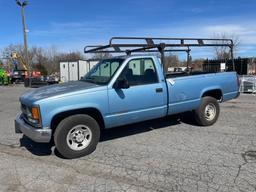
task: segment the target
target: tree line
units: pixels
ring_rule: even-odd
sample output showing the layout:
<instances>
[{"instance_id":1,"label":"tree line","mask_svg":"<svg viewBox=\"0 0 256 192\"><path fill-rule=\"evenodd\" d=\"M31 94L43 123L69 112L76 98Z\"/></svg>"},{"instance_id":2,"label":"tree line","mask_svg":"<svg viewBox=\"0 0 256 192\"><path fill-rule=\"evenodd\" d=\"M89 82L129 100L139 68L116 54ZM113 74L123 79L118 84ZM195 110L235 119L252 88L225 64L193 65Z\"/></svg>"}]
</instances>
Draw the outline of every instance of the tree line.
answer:
<instances>
[{"instance_id":1,"label":"tree line","mask_svg":"<svg viewBox=\"0 0 256 192\"><path fill-rule=\"evenodd\" d=\"M36 71L40 71L42 75L49 75L60 71L60 62L65 61L71 61L84 60L86 59L85 55L78 51L62 52L58 51L56 47L53 46L48 48L45 48L34 46L28 49L28 59L29 63L25 65L27 66L27 68L29 64L32 70ZM17 53L20 57L21 58L17 59L19 69L24 69L22 63L25 63L26 59L25 58L25 53L23 45L19 45L11 44L10 45L3 48L0 52L0 66L1 68L3 65L6 70L12 70L14 67L13 61L11 57L12 52L13 53ZM109 58L113 55L107 53L102 54L101 53L97 54L92 54L91 59L99 60L103 58Z\"/></svg>"},{"instance_id":2,"label":"tree line","mask_svg":"<svg viewBox=\"0 0 256 192\"><path fill-rule=\"evenodd\" d=\"M34 47L29 48L28 51L28 58L29 62L26 66L30 65L31 69L31 70L35 70L40 71L42 75L46 75L51 74L57 72L59 72L59 63L62 61L75 61L80 59L84 59L84 56L79 52L67 52L69 53L60 52L54 47L47 48L47 49L40 47L32 46ZM23 69L22 61L26 61L25 57L24 48L22 45L17 45L11 44L1 50L1 54L0 55L5 58L0 61L0 62L5 64L5 68L10 68L11 70L14 66L11 56L12 53L17 53L20 57L18 60L18 67L19 69Z\"/></svg>"}]
</instances>

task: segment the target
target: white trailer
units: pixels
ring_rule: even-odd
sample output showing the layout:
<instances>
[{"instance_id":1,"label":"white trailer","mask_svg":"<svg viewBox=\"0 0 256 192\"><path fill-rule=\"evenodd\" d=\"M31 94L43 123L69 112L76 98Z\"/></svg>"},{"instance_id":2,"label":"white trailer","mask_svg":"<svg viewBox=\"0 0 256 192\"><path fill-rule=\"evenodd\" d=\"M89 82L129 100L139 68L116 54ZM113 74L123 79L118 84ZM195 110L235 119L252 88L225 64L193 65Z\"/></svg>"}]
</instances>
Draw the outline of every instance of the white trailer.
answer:
<instances>
[{"instance_id":1,"label":"white trailer","mask_svg":"<svg viewBox=\"0 0 256 192\"><path fill-rule=\"evenodd\" d=\"M60 62L60 78L61 82L75 81L79 80L83 76L95 65L99 62L95 60L77 60L79 61L69 62Z\"/></svg>"}]
</instances>

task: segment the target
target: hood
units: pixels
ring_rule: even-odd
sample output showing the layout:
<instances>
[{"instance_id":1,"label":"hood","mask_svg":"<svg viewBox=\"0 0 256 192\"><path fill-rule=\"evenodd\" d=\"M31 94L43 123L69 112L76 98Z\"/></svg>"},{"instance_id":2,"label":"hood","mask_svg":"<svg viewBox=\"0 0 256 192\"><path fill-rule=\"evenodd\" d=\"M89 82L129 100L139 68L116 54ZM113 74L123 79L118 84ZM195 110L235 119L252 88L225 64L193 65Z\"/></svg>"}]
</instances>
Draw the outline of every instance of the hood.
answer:
<instances>
[{"instance_id":1,"label":"hood","mask_svg":"<svg viewBox=\"0 0 256 192\"><path fill-rule=\"evenodd\" d=\"M27 92L20 97L21 102L25 104L26 103L30 103L47 98L64 94L70 93L72 92L84 90L92 88L99 87L99 85L94 84L82 81L74 81L72 82L62 83L60 84L42 87L31 91Z\"/></svg>"}]
</instances>

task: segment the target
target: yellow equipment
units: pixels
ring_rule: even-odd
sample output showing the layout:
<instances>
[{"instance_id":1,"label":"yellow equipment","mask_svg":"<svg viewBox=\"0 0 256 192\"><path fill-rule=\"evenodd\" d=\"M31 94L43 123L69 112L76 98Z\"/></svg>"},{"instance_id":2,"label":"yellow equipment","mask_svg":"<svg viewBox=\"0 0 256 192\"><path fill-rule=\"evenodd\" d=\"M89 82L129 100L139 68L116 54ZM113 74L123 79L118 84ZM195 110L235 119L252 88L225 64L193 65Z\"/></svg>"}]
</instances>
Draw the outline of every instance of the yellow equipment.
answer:
<instances>
[{"instance_id":1,"label":"yellow equipment","mask_svg":"<svg viewBox=\"0 0 256 192\"><path fill-rule=\"evenodd\" d=\"M24 70L28 70L27 66L24 60L21 55L16 52L12 52L11 54L11 58L14 60L16 60L23 65Z\"/></svg>"}]
</instances>

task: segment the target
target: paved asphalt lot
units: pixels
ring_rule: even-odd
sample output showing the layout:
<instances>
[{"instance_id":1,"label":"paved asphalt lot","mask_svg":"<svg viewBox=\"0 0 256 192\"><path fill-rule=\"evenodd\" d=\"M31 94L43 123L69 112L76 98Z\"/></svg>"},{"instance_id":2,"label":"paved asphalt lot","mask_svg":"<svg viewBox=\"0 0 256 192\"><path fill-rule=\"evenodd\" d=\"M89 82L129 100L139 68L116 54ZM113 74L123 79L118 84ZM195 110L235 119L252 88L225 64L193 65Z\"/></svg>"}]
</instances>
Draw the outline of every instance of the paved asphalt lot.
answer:
<instances>
[{"instance_id":1,"label":"paved asphalt lot","mask_svg":"<svg viewBox=\"0 0 256 192\"><path fill-rule=\"evenodd\" d=\"M256 191L256 97L251 95L242 95L237 99L221 105L221 112L218 122L212 127L201 127L195 126L190 113L142 123L103 132L102 138L95 152L89 156L73 160L61 159L51 146L47 144L37 144L22 136L14 133L14 118L19 109L18 97L27 90L21 86L0 87L0 191L58 191L62 192L69 191L133 191L220 191Z\"/></svg>"}]
</instances>

